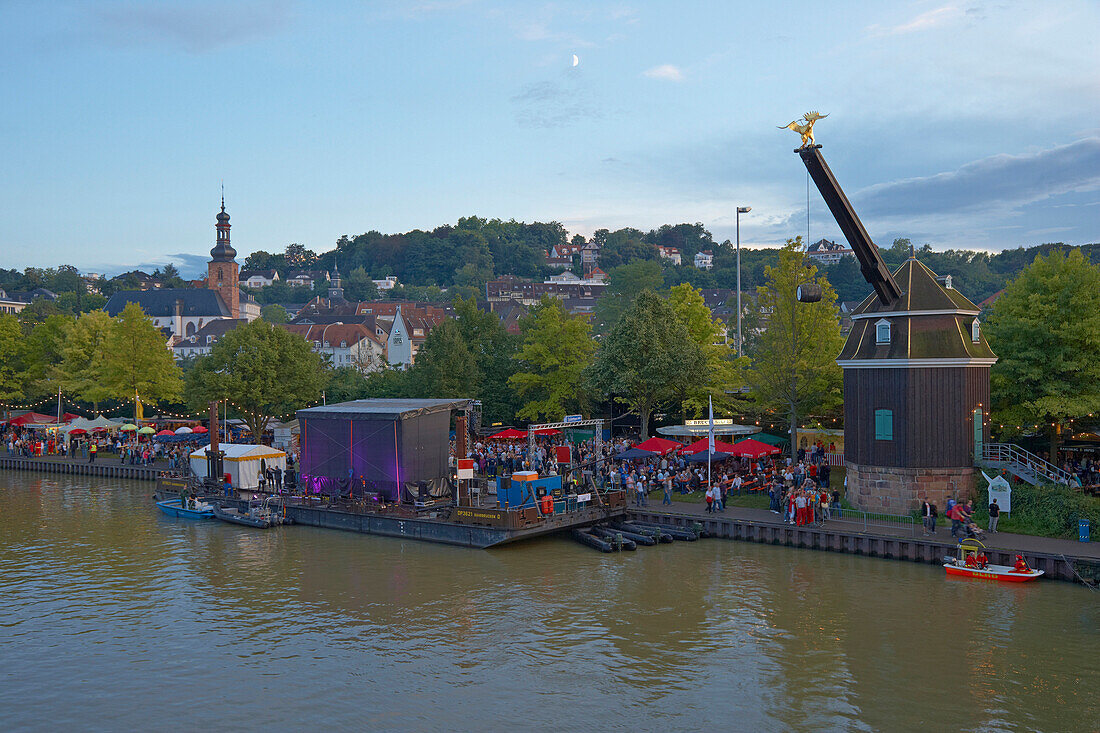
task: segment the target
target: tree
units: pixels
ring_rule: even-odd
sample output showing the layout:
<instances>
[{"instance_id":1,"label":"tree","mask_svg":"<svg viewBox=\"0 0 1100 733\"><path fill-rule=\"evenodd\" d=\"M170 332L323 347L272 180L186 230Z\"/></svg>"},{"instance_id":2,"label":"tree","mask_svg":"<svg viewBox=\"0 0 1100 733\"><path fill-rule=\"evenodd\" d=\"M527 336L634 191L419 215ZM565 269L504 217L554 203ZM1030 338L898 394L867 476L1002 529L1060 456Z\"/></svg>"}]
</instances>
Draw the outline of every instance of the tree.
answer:
<instances>
[{"instance_id":1,"label":"tree","mask_svg":"<svg viewBox=\"0 0 1100 733\"><path fill-rule=\"evenodd\" d=\"M199 360L187 375L187 401L193 408L200 409L213 400L229 399L231 408L247 423L255 441L260 441L273 417L286 415L319 398L330 376L322 357L313 351L310 343L300 336L257 319L226 333L212 349L209 355Z\"/></svg>"},{"instance_id":2,"label":"tree","mask_svg":"<svg viewBox=\"0 0 1100 733\"><path fill-rule=\"evenodd\" d=\"M55 395L58 389L61 375L60 368L63 347L73 320L70 316L55 314L45 317L41 322L34 324L24 341L23 350L25 375L24 392L30 398L49 394Z\"/></svg>"},{"instance_id":3,"label":"tree","mask_svg":"<svg viewBox=\"0 0 1100 733\"><path fill-rule=\"evenodd\" d=\"M986 327L988 339L999 360L991 370L992 401L998 422L1014 425L1040 424L1050 438L1050 459L1055 460L1062 432L1069 421L1100 411L1100 267L1090 264L1079 250L1070 250L1068 254L1056 249L1046 256L1040 255L1010 283L993 306Z\"/></svg>"},{"instance_id":4,"label":"tree","mask_svg":"<svg viewBox=\"0 0 1100 733\"><path fill-rule=\"evenodd\" d=\"M364 301L378 299L378 290L368 272L361 266L353 269L349 274L343 284L346 299L350 301Z\"/></svg>"},{"instance_id":5,"label":"tree","mask_svg":"<svg viewBox=\"0 0 1100 733\"><path fill-rule=\"evenodd\" d=\"M619 266L628 264L636 260L657 260L659 256L656 247L651 243L644 241L645 235L637 229L627 228L606 234L606 240L600 249L599 260L600 267L606 271Z\"/></svg>"},{"instance_id":6,"label":"tree","mask_svg":"<svg viewBox=\"0 0 1100 733\"><path fill-rule=\"evenodd\" d=\"M287 246L282 256L287 266L292 268L307 269L311 267L316 263L317 255L312 251L297 243L292 243Z\"/></svg>"},{"instance_id":7,"label":"tree","mask_svg":"<svg viewBox=\"0 0 1100 733\"><path fill-rule=\"evenodd\" d=\"M22 334L20 324L17 318L11 314L0 314L0 402L5 402L22 397L22 388L24 376L20 366L22 359Z\"/></svg>"},{"instance_id":8,"label":"tree","mask_svg":"<svg viewBox=\"0 0 1100 733\"><path fill-rule=\"evenodd\" d=\"M261 316L266 322L275 325L288 323L289 319L288 313L282 305L276 304L272 304L261 307Z\"/></svg>"},{"instance_id":9,"label":"tree","mask_svg":"<svg viewBox=\"0 0 1100 733\"><path fill-rule=\"evenodd\" d=\"M608 286L605 292L596 303L595 324L598 333L608 333L615 325L621 316L631 305L638 294L645 290L659 290L662 284L662 273L660 265L653 261L639 261L613 268L608 274Z\"/></svg>"},{"instance_id":10,"label":"tree","mask_svg":"<svg viewBox=\"0 0 1100 733\"><path fill-rule=\"evenodd\" d=\"M558 299L544 296L540 303L520 322L524 341L514 358L520 370L508 379L518 396L527 400L517 413L518 417L534 421L549 419L560 419L564 414L576 412L587 414L589 406L584 387L584 370L588 368L596 349L588 322L584 319L572 317L567 313Z\"/></svg>"},{"instance_id":11,"label":"tree","mask_svg":"<svg viewBox=\"0 0 1100 733\"><path fill-rule=\"evenodd\" d=\"M596 391L623 402L639 415L641 436L647 438L650 416L655 408L673 399L679 392L683 384L698 378L703 368L704 356L671 305L651 290L641 292L600 345L593 363L587 371L588 384Z\"/></svg>"},{"instance_id":12,"label":"tree","mask_svg":"<svg viewBox=\"0 0 1100 733\"><path fill-rule=\"evenodd\" d=\"M136 303L129 303L115 319L105 342L102 370L102 383L110 397L122 401L134 399L135 395L148 402L178 399L182 386L181 373L166 345L165 337ZM139 413L135 403L135 418Z\"/></svg>"},{"instance_id":13,"label":"tree","mask_svg":"<svg viewBox=\"0 0 1100 733\"><path fill-rule=\"evenodd\" d=\"M758 307L762 312L770 313L765 330L754 342L751 364L747 377L755 399L762 409L786 412L790 418L792 452L797 450L797 418L811 409L826 412L839 408L842 398L842 373L835 360L843 345L834 291L826 279L817 275L817 270L803 255L801 237L788 241L781 251L778 266L766 268L767 284L758 289ZM816 283L822 287L822 299L815 303L796 303L795 294L798 284Z\"/></svg>"},{"instance_id":14,"label":"tree","mask_svg":"<svg viewBox=\"0 0 1100 733\"><path fill-rule=\"evenodd\" d=\"M685 407L693 412L696 417L706 415L709 402L708 398L713 397L715 406L728 409L736 403L735 390L744 384L743 376L738 368L736 357L730 347L723 324L714 317L705 303L700 291L687 284L681 284L670 288L669 303L685 326L690 337L703 354L704 364L702 371L692 380L685 383L684 400Z\"/></svg>"},{"instance_id":15,"label":"tree","mask_svg":"<svg viewBox=\"0 0 1100 733\"><path fill-rule=\"evenodd\" d=\"M508 380L516 368L512 358L520 340L505 330L496 314L478 309L475 298L456 299L454 305L456 322L462 337L473 355L479 370L479 378L475 393L482 401L482 417L489 422L504 422L513 420L518 405L515 393Z\"/></svg>"},{"instance_id":16,"label":"tree","mask_svg":"<svg viewBox=\"0 0 1100 733\"><path fill-rule=\"evenodd\" d=\"M449 319L434 327L418 352L413 366L410 370L409 379L414 396L422 398L459 398L476 396L481 375L478 363L468 347L456 320Z\"/></svg>"},{"instance_id":17,"label":"tree","mask_svg":"<svg viewBox=\"0 0 1100 733\"><path fill-rule=\"evenodd\" d=\"M107 344L113 324L111 319L104 311L94 311L81 315L70 327L62 349L61 374L61 387L81 400L92 403L94 412L98 412L99 403L109 398L112 394L103 381L103 372Z\"/></svg>"}]
</instances>

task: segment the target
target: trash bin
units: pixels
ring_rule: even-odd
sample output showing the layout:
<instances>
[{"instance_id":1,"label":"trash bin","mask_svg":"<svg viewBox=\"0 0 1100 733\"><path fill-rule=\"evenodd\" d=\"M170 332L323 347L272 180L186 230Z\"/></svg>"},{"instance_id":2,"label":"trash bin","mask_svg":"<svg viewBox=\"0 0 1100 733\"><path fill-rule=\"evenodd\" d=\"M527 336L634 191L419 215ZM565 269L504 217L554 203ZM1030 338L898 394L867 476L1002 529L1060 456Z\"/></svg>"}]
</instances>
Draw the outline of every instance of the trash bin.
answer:
<instances>
[{"instance_id":1,"label":"trash bin","mask_svg":"<svg viewBox=\"0 0 1100 733\"><path fill-rule=\"evenodd\" d=\"M1079 533L1079 542L1090 542L1090 522L1088 518L1080 518L1078 523Z\"/></svg>"}]
</instances>

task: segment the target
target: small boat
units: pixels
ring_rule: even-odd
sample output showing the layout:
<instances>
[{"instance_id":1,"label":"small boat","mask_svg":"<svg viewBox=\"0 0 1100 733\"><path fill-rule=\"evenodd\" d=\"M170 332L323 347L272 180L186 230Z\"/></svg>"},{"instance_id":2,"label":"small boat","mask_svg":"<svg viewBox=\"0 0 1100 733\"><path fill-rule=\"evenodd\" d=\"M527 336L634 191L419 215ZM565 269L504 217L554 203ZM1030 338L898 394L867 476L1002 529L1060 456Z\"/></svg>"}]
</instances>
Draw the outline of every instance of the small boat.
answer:
<instances>
[{"instance_id":1,"label":"small boat","mask_svg":"<svg viewBox=\"0 0 1100 733\"><path fill-rule=\"evenodd\" d=\"M976 539L965 539L959 542L956 557L948 556L944 558L944 567L947 575L1012 582L1025 582L1033 580L1043 575L1044 571L1030 568L1020 555L1015 556L1017 560L1014 566L990 564L985 560L985 545Z\"/></svg>"},{"instance_id":2,"label":"small boat","mask_svg":"<svg viewBox=\"0 0 1100 733\"><path fill-rule=\"evenodd\" d=\"M156 502L157 507L168 516L179 518L196 519L213 519L215 515L212 506L200 500L189 498L185 500L176 498Z\"/></svg>"},{"instance_id":3,"label":"small boat","mask_svg":"<svg viewBox=\"0 0 1100 733\"><path fill-rule=\"evenodd\" d=\"M215 517L222 521L255 528L265 529L285 523L281 515L272 509L268 500L253 499L249 503L247 510L215 505L213 509Z\"/></svg>"}]
</instances>

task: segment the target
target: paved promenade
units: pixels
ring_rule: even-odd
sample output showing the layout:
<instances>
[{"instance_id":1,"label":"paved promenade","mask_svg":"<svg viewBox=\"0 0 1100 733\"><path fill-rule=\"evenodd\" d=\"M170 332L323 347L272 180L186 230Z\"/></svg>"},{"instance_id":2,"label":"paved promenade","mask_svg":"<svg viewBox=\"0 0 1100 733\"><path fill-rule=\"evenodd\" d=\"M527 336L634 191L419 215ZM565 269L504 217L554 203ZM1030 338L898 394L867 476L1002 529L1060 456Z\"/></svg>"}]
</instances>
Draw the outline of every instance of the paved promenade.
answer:
<instances>
[{"instance_id":1,"label":"paved promenade","mask_svg":"<svg viewBox=\"0 0 1100 733\"><path fill-rule=\"evenodd\" d=\"M995 534L987 534L984 544L988 547L1008 551L1016 551L1095 559L1100 559L1100 542L1081 543L1075 541L999 532ZM702 502L680 502L674 500L670 507L650 498L646 511L701 517L722 517L784 527L781 516L768 510L739 507L727 507L724 512L708 514ZM839 531L905 538L912 538L953 544L957 542L950 536L950 520L945 526L941 522L934 537L925 537L921 526L917 525L915 534L906 526L872 524L865 527L861 521L830 520L823 523L825 528ZM634 508L632 502L628 508Z\"/></svg>"}]
</instances>

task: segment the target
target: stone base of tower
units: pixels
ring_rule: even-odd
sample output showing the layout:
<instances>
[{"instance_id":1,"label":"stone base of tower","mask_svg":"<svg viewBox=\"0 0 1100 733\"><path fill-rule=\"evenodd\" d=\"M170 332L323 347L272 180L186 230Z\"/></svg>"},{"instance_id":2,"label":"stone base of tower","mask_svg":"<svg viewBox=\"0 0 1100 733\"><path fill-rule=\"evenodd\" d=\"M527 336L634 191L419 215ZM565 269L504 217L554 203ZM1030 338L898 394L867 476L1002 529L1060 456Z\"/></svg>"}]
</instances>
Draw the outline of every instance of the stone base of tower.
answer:
<instances>
[{"instance_id":1,"label":"stone base of tower","mask_svg":"<svg viewBox=\"0 0 1100 733\"><path fill-rule=\"evenodd\" d=\"M975 486L978 469L971 467L918 469L910 468L863 466L848 462L846 466L847 484L846 498L856 508L863 511L896 514L906 514L919 507L922 498L926 497L943 512L948 498L953 497L964 499L970 496Z\"/></svg>"}]
</instances>

